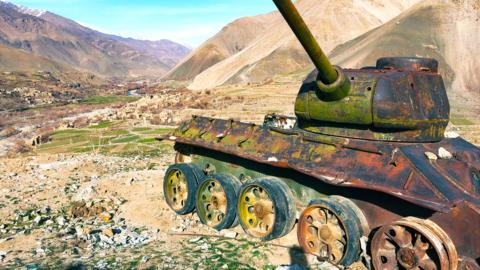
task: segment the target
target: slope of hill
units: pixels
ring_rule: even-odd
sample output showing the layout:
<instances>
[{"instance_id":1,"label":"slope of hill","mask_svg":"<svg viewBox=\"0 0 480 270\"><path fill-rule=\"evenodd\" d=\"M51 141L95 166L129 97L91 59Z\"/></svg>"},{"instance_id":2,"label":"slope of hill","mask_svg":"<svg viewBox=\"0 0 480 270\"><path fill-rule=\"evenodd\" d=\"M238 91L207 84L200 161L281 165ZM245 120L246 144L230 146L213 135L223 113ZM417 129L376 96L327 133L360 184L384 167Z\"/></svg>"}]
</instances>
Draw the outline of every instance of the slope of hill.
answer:
<instances>
[{"instance_id":1,"label":"slope of hill","mask_svg":"<svg viewBox=\"0 0 480 270\"><path fill-rule=\"evenodd\" d=\"M164 77L165 79L182 80L190 80L203 71L215 64L235 54L244 49L256 38L265 31L273 16L269 14L257 16L241 18L227 25L217 34L205 42L198 48L191 53L180 62L169 72Z\"/></svg>"},{"instance_id":2,"label":"slope of hill","mask_svg":"<svg viewBox=\"0 0 480 270\"><path fill-rule=\"evenodd\" d=\"M477 102L480 97L480 79L478 72L480 65L478 58L480 54L480 5L478 1L436 1L430 0L419 3L384 25L336 48L332 53L332 62L342 66L356 68L374 65L377 58L385 56L409 56L432 57L440 61L440 70L448 87L451 100L457 103L471 102ZM477 103L476 107L480 111Z\"/></svg>"},{"instance_id":3,"label":"slope of hill","mask_svg":"<svg viewBox=\"0 0 480 270\"><path fill-rule=\"evenodd\" d=\"M226 59L212 66L196 76L189 88L194 89L202 89L215 87L226 83L257 82L269 78L274 74L287 73L310 67L310 61L291 31L279 14L276 12L271 14L264 31L258 34L248 45L245 49ZM296 2L297 7L327 53L337 45L347 41L383 23L392 18L418 1L419 0L390 0L386 1L370 0L353 1L349 0L327 0L320 2L316 0L301 0Z\"/></svg>"},{"instance_id":4,"label":"slope of hill","mask_svg":"<svg viewBox=\"0 0 480 270\"><path fill-rule=\"evenodd\" d=\"M79 69L106 76L159 76L163 74L177 61L187 53L188 49L178 44L163 41L155 42L145 42L142 46L142 41L138 41L105 34L90 29L70 20L47 11L40 11L21 7L1 0L0 5L0 44L11 47L20 49L33 54L46 57L51 60L67 64Z\"/></svg>"},{"instance_id":5,"label":"slope of hill","mask_svg":"<svg viewBox=\"0 0 480 270\"><path fill-rule=\"evenodd\" d=\"M32 55L21 50L0 45L0 72L7 72L14 71L31 72L44 71L53 73L58 74L65 72L72 72L75 70L67 65L66 65L55 62L43 57L39 56Z\"/></svg>"}]
</instances>

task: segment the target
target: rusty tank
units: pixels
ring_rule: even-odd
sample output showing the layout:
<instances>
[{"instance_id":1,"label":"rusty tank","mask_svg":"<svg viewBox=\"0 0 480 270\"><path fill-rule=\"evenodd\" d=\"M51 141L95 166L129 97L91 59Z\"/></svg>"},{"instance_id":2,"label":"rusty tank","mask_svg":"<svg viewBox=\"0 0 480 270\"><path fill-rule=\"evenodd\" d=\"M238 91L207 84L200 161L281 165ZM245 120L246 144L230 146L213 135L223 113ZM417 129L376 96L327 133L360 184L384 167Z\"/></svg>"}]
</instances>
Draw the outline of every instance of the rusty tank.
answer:
<instances>
[{"instance_id":1,"label":"rusty tank","mask_svg":"<svg viewBox=\"0 0 480 270\"><path fill-rule=\"evenodd\" d=\"M293 4L290 0L273 0L317 68L303 82L295 102L295 117L267 115L262 126L233 120L194 116L164 138L175 142L176 160L166 171L163 185L166 202L179 215L196 212L201 222L219 231L240 225L248 235L266 241L284 236L295 230L299 244L305 252L316 256L319 260L347 266L362 260L368 268L380 270L399 269L457 270L480 269L480 149L459 137L445 136L445 130L449 121L449 103L442 77L438 72L438 62L433 59L404 57L390 57L378 59L376 66L359 69L345 69L331 64Z\"/></svg>"}]
</instances>

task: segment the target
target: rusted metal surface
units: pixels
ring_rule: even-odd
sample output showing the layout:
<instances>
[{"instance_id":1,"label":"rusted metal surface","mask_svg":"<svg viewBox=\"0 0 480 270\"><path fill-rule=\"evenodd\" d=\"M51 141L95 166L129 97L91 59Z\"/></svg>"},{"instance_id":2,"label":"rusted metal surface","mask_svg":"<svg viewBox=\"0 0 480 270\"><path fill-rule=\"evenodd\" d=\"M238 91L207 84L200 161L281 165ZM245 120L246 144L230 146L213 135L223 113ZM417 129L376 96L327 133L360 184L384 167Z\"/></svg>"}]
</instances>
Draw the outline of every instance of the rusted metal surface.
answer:
<instances>
[{"instance_id":1,"label":"rusted metal surface","mask_svg":"<svg viewBox=\"0 0 480 270\"><path fill-rule=\"evenodd\" d=\"M448 244L444 240L445 233L439 233L440 228L430 222L427 226L425 221L417 218L406 218L382 227L375 233L372 241L371 248L372 259L374 268L378 270L401 269L422 269L455 270L457 265L458 258L455 253L450 255L447 249Z\"/></svg>"},{"instance_id":2,"label":"rusted metal surface","mask_svg":"<svg viewBox=\"0 0 480 270\"><path fill-rule=\"evenodd\" d=\"M448 213L435 213L430 219L442 227L442 228L449 236L456 247L458 253L475 259L480 261L480 208L476 205L466 202L461 202Z\"/></svg>"},{"instance_id":3,"label":"rusted metal surface","mask_svg":"<svg viewBox=\"0 0 480 270\"><path fill-rule=\"evenodd\" d=\"M387 70L371 69L352 70L344 69L345 76L351 78L351 87L350 94L346 97L337 101L324 100L318 93L318 88L316 82L318 71L313 71L304 82L297 97L295 104L295 110L300 127L311 132L354 138L373 140L411 142L429 142L441 140L449 120L449 103L442 77L438 73L426 71L419 72L410 70L398 69Z\"/></svg>"},{"instance_id":4,"label":"rusted metal surface","mask_svg":"<svg viewBox=\"0 0 480 270\"><path fill-rule=\"evenodd\" d=\"M424 144L384 143L327 136L306 132L299 129L282 130L233 121L194 116L191 121L186 122L167 138L182 144L202 147L282 168L290 168L314 177L329 184L380 191L435 211L448 212L459 202L466 201L480 206L479 186L476 168L477 164L467 159L446 159L428 160L424 152L437 153L441 146L454 155L467 153L471 156L480 156L480 150L462 139L445 139L437 143Z\"/></svg>"}]
</instances>

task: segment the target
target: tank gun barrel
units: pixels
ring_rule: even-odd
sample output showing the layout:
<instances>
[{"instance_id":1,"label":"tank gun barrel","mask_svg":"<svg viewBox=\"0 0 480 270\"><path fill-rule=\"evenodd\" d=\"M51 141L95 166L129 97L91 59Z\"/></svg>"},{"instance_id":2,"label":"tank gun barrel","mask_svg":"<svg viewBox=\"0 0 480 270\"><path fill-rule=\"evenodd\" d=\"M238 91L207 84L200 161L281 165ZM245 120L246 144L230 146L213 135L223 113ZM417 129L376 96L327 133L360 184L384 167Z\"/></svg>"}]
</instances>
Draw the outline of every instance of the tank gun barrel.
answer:
<instances>
[{"instance_id":1,"label":"tank gun barrel","mask_svg":"<svg viewBox=\"0 0 480 270\"><path fill-rule=\"evenodd\" d=\"M338 76L337 71L331 63L319 45L303 19L294 5L291 0L273 0L273 1L288 24L304 48L318 70L319 72L319 79L325 84L332 84L337 80Z\"/></svg>"},{"instance_id":2,"label":"tank gun barrel","mask_svg":"<svg viewBox=\"0 0 480 270\"><path fill-rule=\"evenodd\" d=\"M324 101L329 101L340 100L349 95L350 89L350 80L346 77L341 69L332 65L327 57L320 47L313 35L291 0L273 0L273 1L288 24L308 54L318 71L316 82L319 91L318 93Z\"/></svg>"}]
</instances>

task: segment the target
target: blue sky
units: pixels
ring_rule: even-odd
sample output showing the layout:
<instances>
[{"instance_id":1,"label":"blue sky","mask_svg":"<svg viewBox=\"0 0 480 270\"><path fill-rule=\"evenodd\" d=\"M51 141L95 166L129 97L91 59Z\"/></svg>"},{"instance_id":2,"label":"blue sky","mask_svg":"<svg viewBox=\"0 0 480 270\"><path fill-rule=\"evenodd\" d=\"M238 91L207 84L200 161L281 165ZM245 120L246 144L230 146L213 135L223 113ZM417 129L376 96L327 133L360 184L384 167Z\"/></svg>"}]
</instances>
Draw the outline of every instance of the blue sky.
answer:
<instances>
[{"instance_id":1,"label":"blue sky","mask_svg":"<svg viewBox=\"0 0 480 270\"><path fill-rule=\"evenodd\" d=\"M275 7L271 0L158 0L46 0L11 0L11 2L32 8L45 9L74 20L86 26L103 32L136 38L155 40L165 38L173 40L192 47L198 46L209 37L213 35L229 22L240 17L254 15L274 11Z\"/></svg>"}]
</instances>

